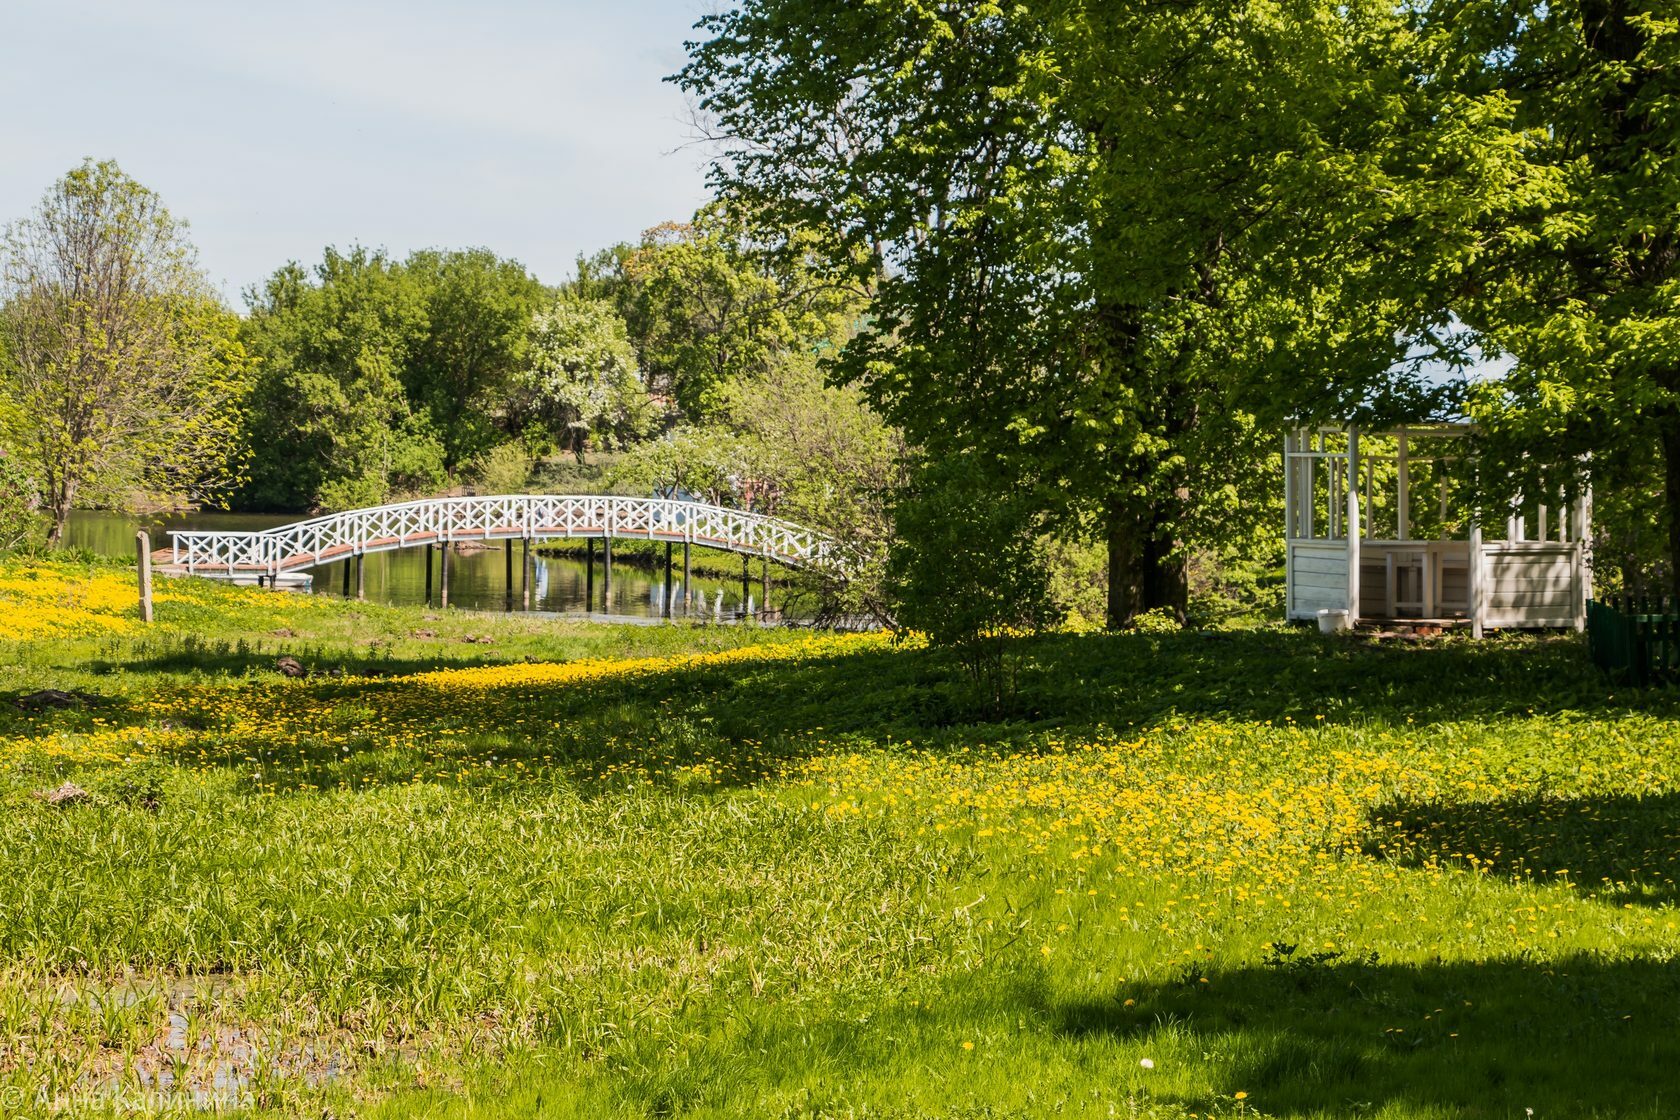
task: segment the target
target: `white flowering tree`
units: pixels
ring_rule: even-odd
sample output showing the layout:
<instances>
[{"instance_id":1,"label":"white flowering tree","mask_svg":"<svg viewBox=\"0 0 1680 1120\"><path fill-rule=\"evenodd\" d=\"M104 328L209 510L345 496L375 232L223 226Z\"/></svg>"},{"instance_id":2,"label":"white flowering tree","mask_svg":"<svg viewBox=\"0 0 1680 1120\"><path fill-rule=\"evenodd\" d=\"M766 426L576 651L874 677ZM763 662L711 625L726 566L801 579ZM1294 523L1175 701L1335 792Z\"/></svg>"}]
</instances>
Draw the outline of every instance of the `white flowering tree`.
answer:
<instances>
[{"instance_id":1,"label":"white flowering tree","mask_svg":"<svg viewBox=\"0 0 1680 1120\"><path fill-rule=\"evenodd\" d=\"M646 429L652 409L624 322L609 302L563 295L534 316L528 344L527 366L520 376L517 395L525 424L539 426L561 447L571 451L582 461L592 439L610 444L629 440Z\"/></svg>"}]
</instances>

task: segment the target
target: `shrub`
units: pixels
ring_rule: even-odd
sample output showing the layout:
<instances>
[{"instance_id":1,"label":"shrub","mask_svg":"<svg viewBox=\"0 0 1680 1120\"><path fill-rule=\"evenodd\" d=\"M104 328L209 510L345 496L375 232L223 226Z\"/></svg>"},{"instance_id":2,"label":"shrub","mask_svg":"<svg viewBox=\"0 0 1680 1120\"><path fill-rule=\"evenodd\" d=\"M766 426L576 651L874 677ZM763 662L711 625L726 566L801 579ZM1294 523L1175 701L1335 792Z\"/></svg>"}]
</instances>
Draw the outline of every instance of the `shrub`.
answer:
<instances>
[{"instance_id":1,"label":"shrub","mask_svg":"<svg viewBox=\"0 0 1680 1120\"><path fill-rule=\"evenodd\" d=\"M0 552L17 550L38 542L43 521L39 514L39 489L36 482L16 457L0 449Z\"/></svg>"},{"instance_id":2,"label":"shrub","mask_svg":"<svg viewBox=\"0 0 1680 1120\"><path fill-rule=\"evenodd\" d=\"M472 481L478 492L485 494L509 494L525 492L531 476L533 461L523 446L517 442L508 442L495 447L474 461L471 472Z\"/></svg>"}]
</instances>

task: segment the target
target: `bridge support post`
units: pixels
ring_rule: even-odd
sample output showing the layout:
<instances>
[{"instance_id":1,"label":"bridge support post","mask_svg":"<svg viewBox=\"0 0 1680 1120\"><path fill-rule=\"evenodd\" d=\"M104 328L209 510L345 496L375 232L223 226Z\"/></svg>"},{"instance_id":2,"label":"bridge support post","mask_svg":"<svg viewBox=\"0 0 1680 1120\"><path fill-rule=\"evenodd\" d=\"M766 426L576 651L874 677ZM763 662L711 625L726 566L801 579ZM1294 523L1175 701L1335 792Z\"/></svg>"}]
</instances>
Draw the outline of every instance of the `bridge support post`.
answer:
<instances>
[{"instance_id":1,"label":"bridge support post","mask_svg":"<svg viewBox=\"0 0 1680 1120\"><path fill-rule=\"evenodd\" d=\"M514 588L513 571L513 548L510 540L504 549L505 594L504 598L506 611L510 613L513 609Z\"/></svg>"},{"instance_id":2,"label":"bridge support post","mask_svg":"<svg viewBox=\"0 0 1680 1120\"><path fill-rule=\"evenodd\" d=\"M586 593L585 614L593 613L595 601L594 588L595 540L592 536L586 540Z\"/></svg>"},{"instance_id":3,"label":"bridge support post","mask_svg":"<svg viewBox=\"0 0 1680 1120\"><path fill-rule=\"evenodd\" d=\"M693 594L691 576L690 544L685 541L683 547L683 561L682 594L685 616L690 612L693 601Z\"/></svg>"},{"instance_id":4,"label":"bridge support post","mask_svg":"<svg viewBox=\"0 0 1680 1120\"><path fill-rule=\"evenodd\" d=\"M439 578L439 600L441 608L447 608L449 604L450 542L446 539L440 547Z\"/></svg>"},{"instance_id":5,"label":"bridge support post","mask_svg":"<svg viewBox=\"0 0 1680 1120\"><path fill-rule=\"evenodd\" d=\"M668 620L673 617L673 605L672 601L673 587L673 544L667 540L665 552L664 589L663 608L662 613L664 618Z\"/></svg>"},{"instance_id":6,"label":"bridge support post","mask_svg":"<svg viewBox=\"0 0 1680 1120\"><path fill-rule=\"evenodd\" d=\"M761 559L761 608L767 617L770 610L770 576L767 556Z\"/></svg>"},{"instance_id":7,"label":"bridge support post","mask_svg":"<svg viewBox=\"0 0 1680 1120\"><path fill-rule=\"evenodd\" d=\"M742 616L746 617L748 613L748 602L750 595L750 557L743 553L742 560L741 583L741 606Z\"/></svg>"},{"instance_id":8,"label":"bridge support post","mask_svg":"<svg viewBox=\"0 0 1680 1120\"><path fill-rule=\"evenodd\" d=\"M531 561L530 548L531 542L529 537L522 538L521 563L522 609L529 611L531 607Z\"/></svg>"},{"instance_id":9,"label":"bridge support post","mask_svg":"<svg viewBox=\"0 0 1680 1120\"><path fill-rule=\"evenodd\" d=\"M342 565L342 598L349 599L351 592L351 571L352 563L351 558L346 557Z\"/></svg>"},{"instance_id":10,"label":"bridge support post","mask_svg":"<svg viewBox=\"0 0 1680 1120\"><path fill-rule=\"evenodd\" d=\"M356 590L356 600L361 601L365 600L365 553L358 553L355 560Z\"/></svg>"},{"instance_id":11,"label":"bridge support post","mask_svg":"<svg viewBox=\"0 0 1680 1120\"><path fill-rule=\"evenodd\" d=\"M425 568L424 581L425 603L426 607L431 608L433 597L433 564L435 545L428 543L425 547Z\"/></svg>"},{"instance_id":12,"label":"bridge support post","mask_svg":"<svg viewBox=\"0 0 1680 1120\"><path fill-rule=\"evenodd\" d=\"M603 613L610 613L612 606L612 537L605 537L603 541L603 578L602 607Z\"/></svg>"}]
</instances>

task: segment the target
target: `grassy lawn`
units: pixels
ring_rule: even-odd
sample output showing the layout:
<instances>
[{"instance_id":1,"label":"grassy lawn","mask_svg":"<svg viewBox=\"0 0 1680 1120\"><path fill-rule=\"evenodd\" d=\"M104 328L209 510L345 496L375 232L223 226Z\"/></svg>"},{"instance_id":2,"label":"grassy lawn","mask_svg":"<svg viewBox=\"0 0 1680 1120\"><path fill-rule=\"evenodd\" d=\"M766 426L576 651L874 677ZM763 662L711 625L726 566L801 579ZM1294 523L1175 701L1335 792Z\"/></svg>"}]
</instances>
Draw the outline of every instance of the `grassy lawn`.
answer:
<instances>
[{"instance_id":1,"label":"grassy lawn","mask_svg":"<svg viewBox=\"0 0 1680 1120\"><path fill-rule=\"evenodd\" d=\"M56 687L82 696L71 708L0 706L0 1115L240 1104L285 1115L733 1117L1671 1117L1680 1113L1680 745L1674 697L1607 688L1571 638L1368 645L1293 630L1046 638L1019 644L1019 690L1003 715L978 702L946 659L909 643L726 627L602 627L385 608L191 583L167 584L154 628L136 623L122 572L0 567L0 697ZM69 780L85 794L56 804L39 796ZM313 672L296 680L273 671L283 653Z\"/></svg>"}]
</instances>

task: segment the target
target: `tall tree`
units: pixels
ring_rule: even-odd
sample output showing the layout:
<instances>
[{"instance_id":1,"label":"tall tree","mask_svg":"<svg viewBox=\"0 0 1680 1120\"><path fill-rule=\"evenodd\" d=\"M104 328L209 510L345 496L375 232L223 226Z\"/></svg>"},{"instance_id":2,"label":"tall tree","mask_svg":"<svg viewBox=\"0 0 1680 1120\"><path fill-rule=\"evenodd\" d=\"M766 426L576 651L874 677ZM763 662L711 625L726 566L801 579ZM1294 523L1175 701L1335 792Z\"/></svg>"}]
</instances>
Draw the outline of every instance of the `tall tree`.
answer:
<instances>
[{"instance_id":1,"label":"tall tree","mask_svg":"<svg viewBox=\"0 0 1680 1120\"><path fill-rule=\"evenodd\" d=\"M28 456L51 518L50 542L59 543L71 510L86 500L123 506L206 498L232 481L238 460L232 454L246 357L232 334L233 319L219 307L200 269L184 225L171 216L157 195L125 174L114 162L87 161L51 187L34 214L8 227L0 248L0 330L5 333L3 390L12 399L10 443Z\"/></svg>"},{"instance_id":2,"label":"tall tree","mask_svg":"<svg viewBox=\"0 0 1680 1120\"><path fill-rule=\"evenodd\" d=\"M1632 580L1640 578L1637 535L1662 524L1672 588L1680 595L1680 81L1680 23L1672 4L1641 0L1446 0L1420 8L1422 30L1437 47L1441 83L1473 94L1501 92L1519 106L1511 134L1521 140L1535 188L1487 228L1499 251L1483 254L1462 306L1467 318L1516 361L1509 373L1483 387L1473 405L1485 433L1489 467L1507 491L1512 480L1532 498L1577 489L1589 457L1602 513L1615 515Z\"/></svg>"},{"instance_id":3,"label":"tall tree","mask_svg":"<svg viewBox=\"0 0 1680 1120\"><path fill-rule=\"evenodd\" d=\"M427 326L410 347L400 375L408 398L415 408L424 409L442 445L444 470L453 472L504 437L499 426L512 379L522 366L529 323L543 296L543 286L516 261L502 259L484 248L453 251L425 250L412 253L400 267L424 301Z\"/></svg>"},{"instance_id":4,"label":"tall tree","mask_svg":"<svg viewBox=\"0 0 1680 1120\"><path fill-rule=\"evenodd\" d=\"M527 364L516 379L514 413L526 423L537 425L558 445L583 461L591 441L618 443L642 433L649 424L651 410L624 323L609 302L562 295L536 315L531 325Z\"/></svg>"},{"instance_id":5,"label":"tall tree","mask_svg":"<svg viewBox=\"0 0 1680 1120\"><path fill-rule=\"evenodd\" d=\"M329 248L312 275L294 262L278 270L262 287L246 293L252 311L244 326L248 345L262 361L252 396L248 433L253 468L240 499L246 508L277 510L341 509L380 503L395 494L432 489L444 481L444 451L425 411L409 405L401 374L428 328L426 295L384 255L357 248L345 254Z\"/></svg>"},{"instance_id":6,"label":"tall tree","mask_svg":"<svg viewBox=\"0 0 1680 1120\"><path fill-rule=\"evenodd\" d=\"M703 209L691 223L667 223L647 231L641 243L619 259L616 283L603 283L611 274L609 260L596 258L579 282L610 289L625 318L651 391L668 399L679 415L695 423L713 418L725 405L729 385L762 373L781 357L843 338L857 300L815 279L794 260L765 252L751 240L749 225L722 206Z\"/></svg>"},{"instance_id":7,"label":"tall tree","mask_svg":"<svg viewBox=\"0 0 1680 1120\"><path fill-rule=\"evenodd\" d=\"M970 455L988 466L954 475L968 488L989 477L1018 505L1023 489L1063 532L1078 525L1107 543L1109 625L1123 626L1142 608L1185 608L1185 556L1194 542L1221 543L1267 511L1272 440L1256 421L1258 405L1281 415L1292 398L1323 409L1333 400L1360 402L1384 380L1406 334L1441 308L1418 268L1375 268L1367 250L1404 245L1403 224L1430 232L1427 258L1453 213L1419 206L1427 177L1397 174L1422 141L1459 123L1469 108L1432 102L1416 69L1401 11L1386 2L1196 3L1165 5L1079 0L1013 8L752 0L700 24L709 34L678 79L696 96L722 146L713 179L741 210L818 236L829 260L877 290L872 319L841 362L930 463ZM1276 373L1304 353L1322 367L1287 379Z\"/></svg>"}]
</instances>

